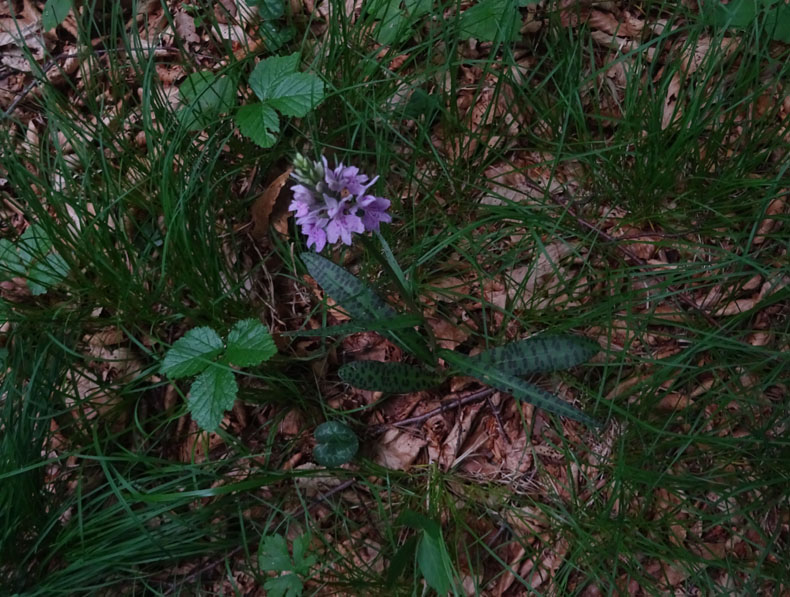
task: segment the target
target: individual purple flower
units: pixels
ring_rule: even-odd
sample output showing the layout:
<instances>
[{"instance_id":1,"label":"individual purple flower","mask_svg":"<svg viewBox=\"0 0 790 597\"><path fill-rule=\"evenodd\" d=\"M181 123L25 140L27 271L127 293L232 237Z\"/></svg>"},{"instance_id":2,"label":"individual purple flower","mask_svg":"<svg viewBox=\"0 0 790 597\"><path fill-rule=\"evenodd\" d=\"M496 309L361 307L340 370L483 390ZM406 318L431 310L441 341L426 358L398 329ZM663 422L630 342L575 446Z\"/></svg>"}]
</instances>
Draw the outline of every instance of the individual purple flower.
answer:
<instances>
[{"instance_id":1,"label":"individual purple flower","mask_svg":"<svg viewBox=\"0 0 790 597\"><path fill-rule=\"evenodd\" d=\"M299 183L292 187L293 199L288 210L295 212L296 222L308 238L307 245L320 252L326 244L334 244L339 240L348 245L352 244L352 234L378 230L381 222L392 222L391 216L386 211L390 205L390 200L366 193L378 179L378 175L371 180L356 167L338 163L334 169L329 168L326 158L322 156L321 161L312 161L298 153L294 160L293 178Z\"/></svg>"},{"instance_id":2,"label":"individual purple flower","mask_svg":"<svg viewBox=\"0 0 790 597\"><path fill-rule=\"evenodd\" d=\"M330 190L340 193L346 191L352 195L356 195L364 192L366 185L373 184L378 177L368 184L369 176L359 173L359 168L352 166L345 167L342 162L338 164L335 169L329 169L326 158L322 156L322 161L324 168L324 177L326 183Z\"/></svg>"},{"instance_id":3,"label":"individual purple flower","mask_svg":"<svg viewBox=\"0 0 790 597\"><path fill-rule=\"evenodd\" d=\"M357 206L362 210L362 222L366 230L373 231L378 231L380 222L388 223L392 221L391 217L386 211L389 207L391 203L388 199L371 195L364 195L357 198Z\"/></svg>"}]
</instances>

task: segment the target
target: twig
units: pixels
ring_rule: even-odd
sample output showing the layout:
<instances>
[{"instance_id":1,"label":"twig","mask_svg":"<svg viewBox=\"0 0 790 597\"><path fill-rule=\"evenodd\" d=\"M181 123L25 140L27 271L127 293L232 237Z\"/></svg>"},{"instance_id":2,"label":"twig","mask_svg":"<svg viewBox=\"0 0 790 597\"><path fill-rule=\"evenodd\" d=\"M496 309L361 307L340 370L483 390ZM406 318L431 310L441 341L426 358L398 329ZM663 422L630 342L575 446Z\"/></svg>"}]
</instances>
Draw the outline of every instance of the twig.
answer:
<instances>
[{"instance_id":1,"label":"twig","mask_svg":"<svg viewBox=\"0 0 790 597\"><path fill-rule=\"evenodd\" d=\"M374 436L379 435L388 429L396 427L401 427L421 423L434 416L449 410L462 407L466 405L486 399L496 391L490 388L486 388L471 394L445 402L438 407L424 414L417 416L390 423L378 425L371 428L369 433Z\"/></svg>"}]
</instances>

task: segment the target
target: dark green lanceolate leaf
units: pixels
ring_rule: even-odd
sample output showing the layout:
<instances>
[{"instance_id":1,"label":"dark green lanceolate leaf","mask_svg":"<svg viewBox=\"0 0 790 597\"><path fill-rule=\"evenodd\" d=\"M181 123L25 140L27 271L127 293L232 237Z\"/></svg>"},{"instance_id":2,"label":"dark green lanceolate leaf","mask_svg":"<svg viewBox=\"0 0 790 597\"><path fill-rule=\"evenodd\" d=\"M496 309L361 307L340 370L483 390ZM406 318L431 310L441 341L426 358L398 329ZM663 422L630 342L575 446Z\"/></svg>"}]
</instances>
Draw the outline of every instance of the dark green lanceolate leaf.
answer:
<instances>
[{"instance_id":1,"label":"dark green lanceolate leaf","mask_svg":"<svg viewBox=\"0 0 790 597\"><path fill-rule=\"evenodd\" d=\"M228 335L227 344L227 351L222 360L241 367L254 366L272 357L277 351L274 341L265 326L256 319L245 319L236 323Z\"/></svg>"},{"instance_id":2,"label":"dark green lanceolate leaf","mask_svg":"<svg viewBox=\"0 0 790 597\"><path fill-rule=\"evenodd\" d=\"M222 421L225 411L231 408L236 398L238 388L233 371L229 369L213 363L209 368L202 372L195 380L190 389L188 401L188 408L193 419L201 429L208 431L215 431Z\"/></svg>"},{"instance_id":3,"label":"dark green lanceolate leaf","mask_svg":"<svg viewBox=\"0 0 790 597\"><path fill-rule=\"evenodd\" d=\"M442 383L444 376L408 364L397 362L363 361L356 361L342 366L339 371L339 375L343 381L357 388L390 393L406 393L433 388Z\"/></svg>"},{"instance_id":4,"label":"dark green lanceolate leaf","mask_svg":"<svg viewBox=\"0 0 790 597\"><path fill-rule=\"evenodd\" d=\"M314 435L316 443L313 453L315 460L324 467L337 467L350 461L357 452L359 445L358 439L352 429L345 424L335 421L329 421L317 426Z\"/></svg>"},{"instance_id":5,"label":"dark green lanceolate leaf","mask_svg":"<svg viewBox=\"0 0 790 597\"><path fill-rule=\"evenodd\" d=\"M570 368L588 360L600 351L598 344L587 339L571 336L537 336L488 350L469 358L476 366L495 367L502 372L516 376L521 376Z\"/></svg>"},{"instance_id":6,"label":"dark green lanceolate leaf","mask_svg":"<svg viewBox=\"0 0 790 597\"><path fill-rule=\"evenodd\" d=\"M301 259L305 264L311 276L316 280L326 293L346 310L352 317L360 319L378 319L391 318L397 315L394 309L378 296L365 284L341 267L326 259L314 253L301 253Z\"/></svg>"},{"instance_id":7,"label":"dark green lanceolate leaf","mask_svg":"<svg viewBox=\"0 0 790 597\"><path fill-rule=\"evenodd\" d=\"M531 384L526 382L519 378L499 370L495 367L475 362L469 357L453 351L442 349L438 353L449 365L462 374L471 376L501 391L507 392L517 399L521 400L558 415L564 416L591 426L600 426L599 422L560 398Z\"/></svg>"},{"instance_id":8,"label":"dark green lanceolate leaf","mask_svg":"<svg viewBox=\"0 0 790 597\"><path fill-rule=\"evenodd\" d=\"M184 336L175 342L165 355L161 370L172 379L176 379L198 374L211 364L211 360L222 352L223 344L221 339L214 330L208 327L199 327L188 331Z\"/></svg>"},{"instance_id":9,"label":"dark green lanceolate leaf","mask_svg":"<svg viewBox=\"0 0 790 597\"><path fill-rule=\"evenodd\" d=\"M420 571L428 584L441 595L446 595L453 587L454 572L451 558L442 534L440 525L435 521L411 510L405 510L398 517L396 524L401 524L422 531L417 547L417 561Z\"/></svg>"},{"instance_id":10,"label":"dark green lanceolate leaf","mask_svg":"<svg viewBox=\"0 0 790 597\"><path fill-rule=\"evenodd\" d=\"M301 254L301 258L307 267L310 274L319 284L327 294L346 310L353 318L373 320L393 318L397 315L396 311L367 286L343 268L316 254L306 252ZM434 362L433 356L422 337L414 330L406 329L387 332L386 336L425 362Z\"/></svg>"},{"instance_id":11,"label":"dark green lanceolate leaf","mask_svg":"<svg viewBox=\"0 0 790 597\"><path fill-rule=\"evenodd\" d=\"M388 319L384 319L361 321L352 321L347 323L310 330L301 330L282 332L281 336L316 337L340 336L357 333L365 331L374 331L397 330L413 327L421 323L421 319L414 315L407 314L396 316Z\"/></svg>"}]
</instances>

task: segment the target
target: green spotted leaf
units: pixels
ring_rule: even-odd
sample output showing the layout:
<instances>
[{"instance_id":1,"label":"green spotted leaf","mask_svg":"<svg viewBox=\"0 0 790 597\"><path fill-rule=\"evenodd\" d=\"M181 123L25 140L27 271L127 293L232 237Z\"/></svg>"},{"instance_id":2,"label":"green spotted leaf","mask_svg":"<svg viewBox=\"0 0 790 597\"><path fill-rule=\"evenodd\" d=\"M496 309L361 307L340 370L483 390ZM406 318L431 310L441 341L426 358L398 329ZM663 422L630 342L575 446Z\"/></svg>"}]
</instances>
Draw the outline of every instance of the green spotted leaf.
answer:
<instances>
[{"instance_id":1,"label":"green spotted leaf","mask_svg":"<svg viewBox=\"0 0 790 597\"><path fill-rule=\"evenodd\" d=\"M391 393L406 393L433 388L442 383L446 376L404 363L396 362L364 361L356 361L342 366L338 372L341 379L353 386L361 389Z\"/></svg>"},{"instance_id":2,"label":"green spotted leaf","mask_svg":"<svg viewBox=\"0 0 790 597\"><path fill-rule=\"evenodd\" d=\"M521 400L558 415L564 416L591 426L600 426L599 422L560 398L519 378L500 370L496 367L477 362L471 358L454 351L440 349L439 354L450 366L461 374L468 375L501 391L507 392L517 399Z\"/></svg>"},{"instance_id":3,"label":"green spotted leaf","mask_svg":"<svg viewBox=\"0 0 790 597\"><path fill-rule=\"evenodd\" d=\"M377 320L394 318L397 314L395 310L375 293L372 289L341 267L315 253L305 252L300 255L311 276L320 284L324 291L353 317L359 319ZM418 332L412 329L387 331L386 336L425 362L434 362L433 355Z\"/></svg>"},{"instance_id":4,"label":"green spotted leaf","mask_svg":"<svg viewBox=\"0 0 790 597\"><path fill-rule=\"evenodd\" d=\"M328 421L318 426L314 433L316 444L313 453L316 462L327 467L337 467L350 461L355 455L358 450L359 444L357 436L349 426L337 421Z\"/></svg>"},{"instance_id":5,"label":"green spotted leaf","mask_svg":"<svg viewBox=\"0 0 790 597\"><path fill-rule=\"evenodd\" d=\"M570 368L587 361L600 350L598 344L585 338L570 336L537 336L489 350L469 358L475 365L485 367L495 367L499 370L510 375L521 376Z\"/></svg>"}]
</instances>

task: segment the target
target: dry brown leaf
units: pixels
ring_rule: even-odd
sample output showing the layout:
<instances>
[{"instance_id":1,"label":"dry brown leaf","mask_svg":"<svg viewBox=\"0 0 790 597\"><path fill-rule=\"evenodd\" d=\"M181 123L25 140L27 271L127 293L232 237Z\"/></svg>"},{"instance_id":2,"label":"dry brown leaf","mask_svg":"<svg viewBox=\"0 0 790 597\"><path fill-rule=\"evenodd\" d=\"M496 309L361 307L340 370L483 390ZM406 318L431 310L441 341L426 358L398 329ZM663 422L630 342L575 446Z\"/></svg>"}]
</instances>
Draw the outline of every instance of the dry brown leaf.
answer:
<instances>
[{"instance_id":1,"label":"dry brown leaf","mask_svg":"<svg viewBox=\"0 0 790 597\"><path fill-rule=\"evenodd\" d=\"M292 171L291 166L273 181L255 201L251 209L252 218L254 225L252 233L253 237L260 238L264 236L268 231L270 217L275 205L285 186Z\"/></svg>"},{"instance_id":2,"label":"dry brown leaf","mask_svg":"<svg viewBox=\"0 0 790 597\"><path fill-rule=\"evenodd\" d=\"M765 240L767 234L777 231L781 226L782 220L776 219L772 217L783 213L786 201L786 197L774 198L769 204L766 210L766 216L760 224L756 234L752 242L757 245L762 244Z\"/></svg>"},{"instance_id":3,"label":"dry brown leaf","mask_svg":"<svg viewBox=\"0 0 790 597\"><path fill-rule=\"evenodd\" d=\"M421 449L427 445L427 440L417 437L409 432L393 429L389 429L378 441L374 450L374 460L381 465L395 470L407 470L415 461Z\"/></svg>"}]
</instances>

